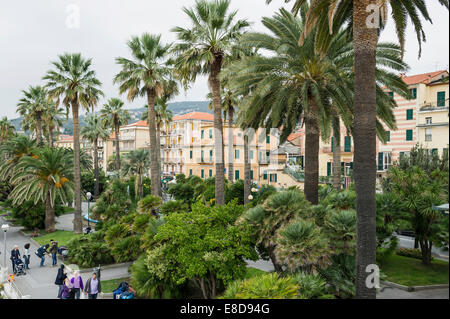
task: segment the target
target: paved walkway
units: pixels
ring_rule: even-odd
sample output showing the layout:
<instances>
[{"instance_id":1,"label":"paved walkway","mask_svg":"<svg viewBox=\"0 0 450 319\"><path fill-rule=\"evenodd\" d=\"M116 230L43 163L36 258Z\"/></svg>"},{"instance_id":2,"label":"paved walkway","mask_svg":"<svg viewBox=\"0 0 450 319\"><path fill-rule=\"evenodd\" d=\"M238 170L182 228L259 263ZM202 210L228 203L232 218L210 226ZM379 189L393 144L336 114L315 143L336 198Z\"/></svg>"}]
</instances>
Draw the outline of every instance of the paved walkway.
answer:
<instances>
[{"instance_id":1,"label":"paved walkway","mask_svg":"<svg viewBox=\"0 0 450 319\"><path fill-rule=\"evenodd\" d=\"M449 289L447 288L428 290L409 292L397 288L389 287L382 287L377 294L377 299L449 299Z\"/></svg>"}]
</instances>

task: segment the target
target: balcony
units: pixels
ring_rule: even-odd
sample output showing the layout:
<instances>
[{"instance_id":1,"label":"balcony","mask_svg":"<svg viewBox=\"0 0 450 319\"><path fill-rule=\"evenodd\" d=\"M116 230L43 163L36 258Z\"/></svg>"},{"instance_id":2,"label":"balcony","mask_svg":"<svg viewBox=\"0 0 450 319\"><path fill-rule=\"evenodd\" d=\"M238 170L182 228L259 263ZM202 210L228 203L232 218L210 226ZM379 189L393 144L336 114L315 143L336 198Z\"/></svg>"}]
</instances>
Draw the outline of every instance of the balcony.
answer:
<instances>
[{"instance_id":1,"label":"balcony","mask_svg":"<svg viewBox=\"0 0 450 319\"><path fill-rule=\"evenodd\" d=\"M440 101L426 102L420 105L420 112L425 112L444 111L448 111L449 107L449 101L448 99L444 101Z\"/></svg>"},{"instance_id":2,"label":"balcony","mask_svg":"<svg viewBox=\"0 0 450 319\"><path fill-rule=\"evenodd\" d=\"M214 163L214 159L211 157L209 158L198 158L197 161L198 164L203 164L210 165Z\"/></svg>"},{"instance_id":3,"label":"balcony","mask_svg":"<svg viewBox=\"0 0 450 319\"><path fill-rule=\"evenodd\" d=\"M344 146L342 146L341 149L341 154L349 153L353 153L354 152L354 148L353 146L349 149ZM330 146L326 146L322 148L322 152L328 154L333 153L332 147Z\"/></svg>"}]
</instances>

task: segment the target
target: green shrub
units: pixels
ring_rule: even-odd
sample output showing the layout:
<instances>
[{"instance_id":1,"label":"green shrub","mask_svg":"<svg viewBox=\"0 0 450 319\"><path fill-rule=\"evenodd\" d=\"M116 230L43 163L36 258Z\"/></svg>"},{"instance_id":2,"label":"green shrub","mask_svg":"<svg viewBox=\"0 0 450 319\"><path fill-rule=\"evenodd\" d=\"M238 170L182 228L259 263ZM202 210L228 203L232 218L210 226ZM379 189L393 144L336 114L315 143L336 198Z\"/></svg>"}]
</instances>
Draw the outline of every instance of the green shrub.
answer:
<instances>
[{"instance_id":1,"label":"green shrub","mask_svg":"<svg viewBox=\"0 0 450 319\"><path fill-rule=\"evenodd\" d=\"M111 254L111 251L108 245L101 239L102 233L93 233L93 234L71 239L67 245L68 249L68 258L70 263L77 264L79 267L84 268L93 267L99 265L112 264L114 260Z\"/></svg>"},{"instance_id":2,"label":"green shrub","mask_svg":"<svg viewBox=\"0 0 450 319\"><path fill-rule=\"evenodd\" d=\"M227 288L224 294L221 298L224 299L296 299L301 298L299 292L299 287L296 283L295 279L291 277L281 277L276 273L270 273L265 275L255 277L245 280L232 282Z\"/></svg>"},{"instance_id":3,"label":"green shrub","mask_svg":"<svg viewBox=\"0 0 450 319\"><path fill-rule=\"evenodd\" d=\"M188 212L189 208L189 206L182 201L178 200L174 200L176 201L171 201L167 202L160 206L159 211L160 213L164 215L168 215L172 213L183 213Z\"/></svg>"},{"instance_id":4,"label":"green shrub","mask_svg":"<svg viewBox=\"0 0 450 319\"><path fill-rule=\"evenodd\" d=\"M422 253L420 249L406 248L400 248L395 251L396 255L413 258L422 260ZM432 256L432 260L434 259Z\"/></svg>"},{"instance_id":5,"label":"green shrub","mask_svg":"<svg viewBox=\"0 0 450 319\"><path fill-rule=\"evenodd\" d=\"M144 252L140 247L141 244L140 237L136 235L130 236L119 241L114 243L111 253L117 263L121 263L135 260Z\"/></svg>"},{"instance_id":6,"label":"green shrub","mask_svg":"<svg viewBox=\"0 0 450 319\"><path fill-rule=\"evenodd\" d=\"M331 299L335 297L327 293L326 282L324 278L319 275L312 274L308 274L301 272L295 275L294 279L296 283L299 287L299 291L302 297L309 299Z\"/></svg>"},{"instance_id":7,"label":"green shrub","mask_svg":"<svg viewBox=\"0 0 450 319\"><path fill-rule=\"evenodd\" d=\"M331 293L337 297L342 298L353 298L355 294L356 266L355 259L356 257L342 254L331 256L331 264L324 269L316 268L319 273L326 281L329 286L329 293Z\"/></svg>"},{"instance_id":8,"label":"green shrub","mask_svg":"<svg viewBox=\"0 0 450 319\"><path fill-rule=\"evenodd\" d=\"M34 201L27 201L20 205L11 207L12 217L16 219L16 223L24 227L28 230L41 229L45 229L45 205L41 203L34 204ZM55 216L59 216L64 214L64 207L60 205L55 205Z\"/></svg>"}]
</instances>

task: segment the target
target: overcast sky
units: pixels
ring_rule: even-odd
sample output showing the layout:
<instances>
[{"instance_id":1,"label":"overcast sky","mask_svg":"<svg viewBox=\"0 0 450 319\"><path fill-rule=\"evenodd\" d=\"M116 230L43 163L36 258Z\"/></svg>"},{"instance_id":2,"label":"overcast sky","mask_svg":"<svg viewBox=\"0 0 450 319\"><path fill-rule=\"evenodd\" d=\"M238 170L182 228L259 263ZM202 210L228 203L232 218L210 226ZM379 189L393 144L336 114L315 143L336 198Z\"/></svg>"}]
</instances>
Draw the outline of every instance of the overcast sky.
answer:
<instances>
[{"instance_id":1,"label":"overcast sky","mask_svg":"<svg viewBox=\"0 0 450 319\"><path fill-rule=\"evenodd\" d=\"M81 52L83 56L93 58L93 66L103 84L102 88L108 98L118 96L118 88L112 82L113 77L119 70L114 59L119 56L129 57L126 42L132 35L139 35L144 32L161 33L165 42L175 41L175 35L169 31L174 26L189 27L187 16L181 11L183 6L192 6L196 0L35 0L7 1L3 0L0 9L0 116L17 117L15 111L17 102L21 95L21 91L31 85L43 84L41 79L50 66L49 62L56 59L58 54L66 52ZM423 73L440 69L448 69L449 51L449 12L438 4L436 0L426 0L434 25L426 23L424 27L428 42L423 45L422 59L418 60L418 45L411 25L409 24L405 60L411 67L409 74ZM265 31L260 22L263 16L270 16L280 7L284 5L284 0L273 0L272 5L266 5L264 0L232 0L232 9L239 9L238 18L246 18L253 23L252 28L259 31ZM199 78L192 88L176 97L173 101L204 100L209 89L205 78ZM80 11L80 21L79 28L66 27L74 25L68 14L74 12L70 5L76 5ZM395 41L396 37L390 22L382 35L382 41ZM138 100L131 103L126 102L127 108L143 107L143 100Z\"/></svg>"}]
</instances>

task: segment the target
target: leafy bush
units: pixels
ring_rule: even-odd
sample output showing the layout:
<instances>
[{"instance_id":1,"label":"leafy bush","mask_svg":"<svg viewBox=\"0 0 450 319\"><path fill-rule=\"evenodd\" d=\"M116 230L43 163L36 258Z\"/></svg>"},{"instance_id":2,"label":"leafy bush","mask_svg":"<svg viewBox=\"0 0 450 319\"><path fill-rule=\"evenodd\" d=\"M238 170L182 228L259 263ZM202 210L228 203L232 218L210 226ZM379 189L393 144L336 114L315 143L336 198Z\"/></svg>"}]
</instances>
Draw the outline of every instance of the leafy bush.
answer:
<instances>
[{"instance_id":1,"label":"leafy bush","mask_svg":"<svg viewBox=\"0 0 450 319\"><path fill-rule=\"evenodd\" d=\"M84 268L93 267L99 265L112 264L114 260L111 254L111 251L108 245L101 238L102 234L97 232L90 235L86 235L81 237L74 238L67 244L68 250L68 258L70 263L76 264L80 267Z\"/></svg>"},{"instance_id":2,"label":"leafy bush","mask_svg":"<svg viewBox=\"0 0 450 319\"><path fill-rule=\"evenodd\" d=\"M153 210L157 209L162 203L162 199L159 197L151 195L148 195L142 199L138 202L138 212L142 214L151 214Z\"/></svg>"},{"instance_id":3,"label":"leafy bush","mask_svg":"<svg viewBox=\"0 0 450 319\"><path fill-rule=\"evenodd\" d=\"M326 219L325 224L326 235L329 237L332 250L338 253L341 252L347 254L353 254L356 244L356 212L353 210L339 210L337 211L333 211L328 215Z\"/></svg>"},{"instance_id":4,"label":"leafy bush","mask_svg":"<svg viewBox=\"0 0 450 319\"><path fill-rule=\"evenodd\" d=\"M254 198L252 202L252 205L255 206L263 204L268 197L276 193L277 192L276 188L272 185L267 184L263 184L256 194L255 193Z\"/></svg>"},{"instance_id":5,"label":"leafy bush","mask_svg":"<svg viewBox=\"0 0 450 319\"><path fill-rule=\"evenodd\" d=\"M327 293L326 282L324 278L319 275L311 274L301 272L294 276L294 280L299 287L299 291L302 297L309 299L331 299L335 297Z\"/></svg>"},{"instance_id":6,"label":"leafy bush","mask_svg":"<svg viewBox=\"0 0 450 319\"><path fill-rule=\"evenodd\" d=\"M34 201L27 201L23 203L23 204L11 207L12 217L16 219L16 222L20 225L24 227L28 230L41 229L45 229L45 205L41 203L34 204ZM55 205L55 215L56 217L64 214L64 207L60 205ZM6 204L10 203L9 199Z\"/></svg>"},{"instance_id":7,"label":"leafy bush","mask_svg":"<svg viewBox=\"0 0 450 319\"><path fill-rule=\"evenodd\" d=\"M171 201L167 202L160 206L159 211L160 213L164 215L168 215L172 213L183 213L188 212L189 208L189 206L182 201L178 200L174 200L176 201Z\"/></svg>"},{"instance_id":8,"label":"leafy bush","mask_svg":"<svg viewBox=\"0 0 450 319\"><path fill-rule=\"evenodd\" d=\"M396 255L412 258L418 259L422 260L422 253L420 249L406 248L400 248L395 251ZM434 259L432 256L432 260Z\"/></svg>"},{"instance_id":9,"label":"leafy bush","mask_svg":"<svg viewBox=\"0 0 450 319\"><path fill-rule=\"evenodd\" d=\"M144 252L140 247L141 244L140 237L136 235L130 236L119 241L114 243L111 253L117 263L121 263L135 260Z\"/></svg>"},{"instance_id":10,"label":"leafy bush","mask_svg":"<svg viewBox=\"0 0 450 319\"><path fill-rule=\"evenodd\" d=\"M329 286L329 292L337 297L342 298L353 298L355 294L355 288L356 270L355 257L343 254L331 256L331 264L324 269L318 268L317 270L319 273L326 281Z\"/></svg>"},{"instance_id":11,"label":"leafy bush","mask_svg":"<svg viewBox=\"0 0 450 319\"><path fill-rule=\"evenodd\" d=\"M270 273L265 275L255 277L241 281L236 281L230 284L221 299L296 299L300 298L299 289L300 288L293 277L281 277L276 273Z\"/></svg>"},{"instance_id":12,"label":"leafy bush","mask_svg":"<svg viewBox=\"0 0 450 319\"><path fill-rule=\"evenodd\" d=\"M93 171L83 171L81 174L81 188L84 193L90 192L94 195L95 187L95 176ZM99 170L99 194L100 194L105 190L106 186L106 176L103 170Z\"/></svg>"},{"instance_id":13,"label":"leafy bush","mask_svg":"<svg viewBox=\"0 0 450 319\"><path fill-rule=\"evenodd\" d=\"M356 194L354 191L350 190L344 190L339 192L335 191L331 192L327 195L323 201L324 204L329 205L333 208L342 210L355 209L356 207Z\"/></svg>"}]
</instances>

